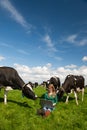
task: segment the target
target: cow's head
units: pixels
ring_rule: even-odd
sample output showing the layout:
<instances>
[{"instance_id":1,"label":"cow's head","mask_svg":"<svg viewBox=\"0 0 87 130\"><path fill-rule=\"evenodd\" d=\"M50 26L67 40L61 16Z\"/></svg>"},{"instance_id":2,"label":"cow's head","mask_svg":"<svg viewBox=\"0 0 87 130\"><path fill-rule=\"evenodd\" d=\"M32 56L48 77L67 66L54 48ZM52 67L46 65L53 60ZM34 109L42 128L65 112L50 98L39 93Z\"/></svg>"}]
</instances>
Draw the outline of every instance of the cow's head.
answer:
<instances>
[{"instance_id":1,"label":"cow's head","mask_svg":"<svg viewBox=\"0 0 87 130\"><path fill-rule=\"evenodd\" d=\"M37 99L37 94L36 96L30 84L25 84L22 89L22 92L24 96L30 99L34 99L33 100Z\"/></svg>"}]
</instances>

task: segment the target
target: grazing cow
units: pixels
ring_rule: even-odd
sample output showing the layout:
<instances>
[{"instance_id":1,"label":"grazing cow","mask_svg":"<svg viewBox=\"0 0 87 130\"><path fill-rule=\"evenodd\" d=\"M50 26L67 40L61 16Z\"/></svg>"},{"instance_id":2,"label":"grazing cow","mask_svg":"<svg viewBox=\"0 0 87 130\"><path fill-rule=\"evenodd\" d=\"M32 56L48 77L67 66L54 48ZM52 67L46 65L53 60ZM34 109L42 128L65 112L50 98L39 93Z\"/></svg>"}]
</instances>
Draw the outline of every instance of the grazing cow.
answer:
<instances>
[{"instance_id":1,"label":"grazing cow","mask_svg":"<svg viewBox=\"0 0 87 130\"><path fill-rule=\"evenodd\" d=\"M48 81L43 81L40 85L45 88L47 88L49 83L49 79Z\"/></svg>"},{"instance_id":2,"label":"grazing cow","mask_svg":"<svg viewBox=\"0 0 87 130\"><path fill-rule=\"evenodd\" d=\"M49 81L50 84L53 84L57 92L59 91L60 85L60 81L59 77L53 76L55 77L51 77Z\"/></svg>"},{"instance_id":3,"label":"grazing cow","mask_svg":"<svg viewBox=\"0 0 87 130\"><path fill-rule=\"evenodd\" d=\"M68 103L69 95L70 92L71 94L72 90L73 90L76 101L77 106L78 105L78 101L77 94L78 92L82 91L82 100L83 102L84 90L84 80L83 76L82 76L68 75L65 80L63 84L62 85L62 86L59 91L58 96L59 94L59 98L60 100L64 93L66 93L67 94L66 103Z\"/></svg>"},{"instance_id":4,"label":"grazing cow","mask_svg":"<svg viewBox=\"0 0 87 130\"><path fill-rule=\"evenodd\" d=\"M31 85L27 84L25 84L23 80L21 78L18 73L14 68L8 67L0 67L0 90L3 86L5 91L4 96L4 102L6 105L7 101L7 93L10 88L10 90L13 89L17 89L22 90L23 95L26 96L26 97L31 99L34 100L36 99L35 93L33 91L31 87Z\"/></svg>"},{"instance_id":5,"label":"grazing cow","mask_svg":"<svg viewBox=\"0 0 87 130\"><path fill-rule=\"evenodd\" d=\"M30 84L32 88L36 88L38 86L38 82L33 83L29 81L28 85L29 84Z\"/></svg>"},{"instance_id":6,"label":"grazing cow","mask_svg":"<svg viewBox=\"0 0 87 130\"><path fill-rule=\"evenodd\" d=\"M34 88L34 84L33 83L29 81L26 85L30 85L32 89Z\"/></svg>"},{"instance_id":7,"label":"grazing cow","mask_svg":"<svg viewBox=\"0 0 87 130\"><path fill-rule=\"evenodd\" d=\"M35 88L39 85L38 82L35 82Z\"/></svg>"}]
</instances>

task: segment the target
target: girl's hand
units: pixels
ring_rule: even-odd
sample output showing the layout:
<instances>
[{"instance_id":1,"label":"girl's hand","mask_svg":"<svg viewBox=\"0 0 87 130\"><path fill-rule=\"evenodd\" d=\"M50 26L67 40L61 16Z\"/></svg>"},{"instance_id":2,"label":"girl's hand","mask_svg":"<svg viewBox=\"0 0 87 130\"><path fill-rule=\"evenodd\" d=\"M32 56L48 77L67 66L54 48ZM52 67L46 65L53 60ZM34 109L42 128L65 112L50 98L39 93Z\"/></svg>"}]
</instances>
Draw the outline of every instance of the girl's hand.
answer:
<instances>
[{"instance_id":1,"label":"girl's hand","mask_svg":"<svg viewBox=\"0 0 87 130\"><path fill-rule=\"evenodd\" d=\"M53 103L53 106L57 105L55 104L57 103Z\"/></svg>"}]
</instances>

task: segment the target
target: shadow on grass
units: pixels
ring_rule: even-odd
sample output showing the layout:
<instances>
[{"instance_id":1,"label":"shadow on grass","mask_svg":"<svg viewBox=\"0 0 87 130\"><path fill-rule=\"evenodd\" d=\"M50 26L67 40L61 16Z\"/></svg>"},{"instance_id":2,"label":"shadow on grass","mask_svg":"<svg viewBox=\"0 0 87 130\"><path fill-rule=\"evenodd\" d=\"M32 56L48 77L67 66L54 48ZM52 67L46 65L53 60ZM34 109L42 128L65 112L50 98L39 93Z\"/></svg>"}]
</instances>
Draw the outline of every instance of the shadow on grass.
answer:
<instances>
[{"instance_id":1,"label":"shadow on grass","mask_svg":"<svg viewBox=\"0 0 87 130\"><path fill-rule=\"evenodd\" d=\"M0 102L4 102L4 99L2 98L0 98Z\"/></svg>"},{"instance_id":2,"label":"shadow on grass","mask_svg":"<svg viewBox=\"0 0 87 130\"><path fill-rule=\"evenodd\" d=\"M28 102L22 102L24 103L21 102L10 100L8 98L7 103L9 102L14 103L20 106L24 107L33 108L26 103ZM0 102L4 102L4 99L2 98L0 98Z\"/></svg>"},{"instance_id":3,"label":"shadow on grass","mask_svg":"<svg viewBox=\"0 0 87 130\"><path fill-rule=\"evenodd\" d=\"M58 101L61 102L65 102L66 100L66 96L64 96ZM73 97L69 97L69 102L71 100L75 100L75 98Z\"/></svg>"}]
</instances>

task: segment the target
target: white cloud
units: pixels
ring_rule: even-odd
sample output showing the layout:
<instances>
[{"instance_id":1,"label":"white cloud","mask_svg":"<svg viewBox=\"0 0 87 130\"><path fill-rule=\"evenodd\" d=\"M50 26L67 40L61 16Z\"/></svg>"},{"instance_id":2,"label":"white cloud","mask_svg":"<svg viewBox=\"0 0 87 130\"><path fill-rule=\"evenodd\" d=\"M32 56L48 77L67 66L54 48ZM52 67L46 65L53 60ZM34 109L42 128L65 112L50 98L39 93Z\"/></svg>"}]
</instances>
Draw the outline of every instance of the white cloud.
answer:
<instances>
[{"instance_id":1,"label":"white cloud","mask_svg":"<svg viewBox=\"0 0 87 130\"><path fill-rule=\"evenodd\" d=\"M47 63L46 65L49 69L52 65L51 63Z\"/></svg>"},{"instance_id":2,"label":"white cloud","mask_svg":"<svg viewBox=\"0 0 87 130\"><path fill-rule=\"evenodd\" d=\"M34 81L42 82L40 81L47 80L50 76L50 67L52 66L48 66L52 64L47 64L47 65L40 67L42 66L30 67L29 67L25 65L14 64L14 66L19 73L21 75L25 82L30 82L28 81L36 82Z\"/></svg>"},{"instance_id":3,"label":"white cloud","mask_svg":"<svg viewBox=\"0 0 87 130\"><path fill-rule=\"evenodd\" d=\"M87 61L87 56L84 56L82 59L83 61Z\"/></svg>"},{"instance_id":4,"label":"white cloud","mask_svg":"<svg viewBox=\"0 0 87 130\"><path fill-rule=\"evenodd\" d=\"M17 10L12 4L9 0L0 0L0 5L8 11L11 15L12 19L13 19L23 27L29 29L30 29L31 25L27 23L27 22L21 14L21 12L20 14Z\"/></svg>"},{"instance_id":5,"label":"white cloud","mask_svg":"<svg viewBox=\"0 0 87 130\"><path fill-rule=\"evenodd\" d=\"M26 73L31 73L31 70L28 66L24 65L20 65L15 63L14 65L17 70L21 73L21 72Z\"/></svg>"},{"instance_id":6,"label":"white cloud","mask_svg":"<svg viewBox=\"0 0 87 130\"><path fill-rule=\"evenodd\" d=\"M5 58L6 57L0 56L0 61L4 60Z\"/></svg>"},{"instance_id":7,"label":"white cloud","mask_svg":"<svg viewBox=\"0 0 87 130\"><path fill-rule=\"evenodd\" d=\"M58 76L60 78L61 82L62 83L63 83L67 75L72 74L76 75L80 75L84 76L85 80L85 84L87 85L87 66L84 66L78 67L75 65L68 65L68 67L64 66L66 67L59 67L55 69L53 69L51 64L49 62L47 65L41 66L31 67L24 65L14 64L15 69L16 69L24 81L27 82L31 81L32 82L37 82L42 83L42 82L47 80L51 77L54 76ZM73 67L70 67L71 66Z\"/></svg>"}]
</instances>

